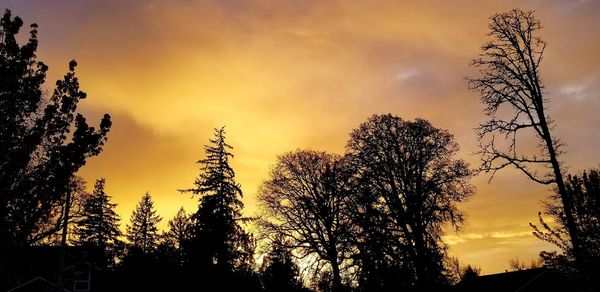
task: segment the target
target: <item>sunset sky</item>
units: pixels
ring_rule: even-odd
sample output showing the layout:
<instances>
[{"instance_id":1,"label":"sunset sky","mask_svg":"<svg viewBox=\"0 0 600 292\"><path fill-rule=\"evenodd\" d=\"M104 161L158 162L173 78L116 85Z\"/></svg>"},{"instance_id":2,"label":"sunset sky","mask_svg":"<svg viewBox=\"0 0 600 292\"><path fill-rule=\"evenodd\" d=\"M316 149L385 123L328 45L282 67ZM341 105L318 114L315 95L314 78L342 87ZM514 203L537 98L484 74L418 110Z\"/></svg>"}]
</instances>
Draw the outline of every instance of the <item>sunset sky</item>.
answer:
<instances>
[{"instance_id":1,"label":"sunset sky","mask_svg":"<svg viewBox=\"0 0 600 292\"><path fill-rule=\"evenodd\" d=\"M47 89L66 72L69 60L76 58L82 89L89 94L80 107L90 122L97 125L105 111L113 117L113 126L102 155L90 160L80 173L91 186L96 178L104 176L123 223L128 223L131 211L146 191L150 192L163 219L162 228L182 205L188 211L195 211L197 200L178 193L175 189L191 187L199 171L195 162L203 157L202 147L212 135L212 129L224 125L235 154L232 164L244 192L245 215L255 215L257 188L266 177L277 155L300 147L342 153L350 131L373 114L392 113L406 119L424 118L454 134L461 147L459 155L474 167L478 165L477 144L474 129L484 118L478 96L468 90L464 77L472 73L469 63L486 39L488 18L495 13L514 9L533 10L544 26L542 36L549 43L541 70L550 104L550 114L557 123L554 132L567 146L562 159L570 172L600 166L600 17L600 3L594 0L530 1L319 1L283 0L264 1L220 0L140 0L68 1L0 0L0 9L9 8L28 24L35 22L39 25L39 58L50 66ZM521 174L511 170L499 173L489 185L485 173L473 179L478 191L468 202L460 205L468 217L466 226L458 233L449 230L446 238L450 253L459 257L462 262L480 266L484 274L504 271L513 257L529 263L541 250L553 248L531 235L530 222L535 222L542 200L550 194L548 188L529 181Z\"/></svg>"}]
</instances>

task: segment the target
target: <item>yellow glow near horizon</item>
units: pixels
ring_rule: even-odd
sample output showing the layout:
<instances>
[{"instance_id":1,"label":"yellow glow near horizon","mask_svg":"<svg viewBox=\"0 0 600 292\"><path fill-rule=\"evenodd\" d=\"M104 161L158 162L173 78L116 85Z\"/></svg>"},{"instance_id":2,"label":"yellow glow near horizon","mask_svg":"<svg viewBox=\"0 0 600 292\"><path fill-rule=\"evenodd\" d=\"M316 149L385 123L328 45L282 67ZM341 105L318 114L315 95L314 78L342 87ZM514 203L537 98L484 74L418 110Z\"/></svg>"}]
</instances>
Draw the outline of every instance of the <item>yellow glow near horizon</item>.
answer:
<instances>
[{"instance_id":1,"label":"yellow glow near horizon","mask_svg":"<svg viewBox=\"0 0 600 292\"><path fill-rule=\"evenodd\" d=\"M600 137L595 127L599 122L598 70L600 63L599 4L592 1L397 1L184 1L151 0L65 1L61 5L42 1L0 1L27 22L37 22L40 27L39 57L51 66L48 86L62 74L71 57L79 61L78 75L89 98L81 103L89 121L97 121L105 111L113 116L113 127L103 154L90 160L80 172L92 186L96 177L107 177L107 190L114 198L124 226L129 220L130 212L145 192L150 192L163 219L162 228L182 205L188 212L196 209L196 200L175 190L191 186L199 171L195 162L203 156L202 147L212 135L212 128L225 125L229 141L235 148L232 164L245 194L246 215L256 212L255 194L278 155L300 147L342 153L349 132L373 114L390 112L407 119L419 117L431 120L434 126L451 130L461 146L460 156L476 166L478 158L470 154L478 148L473 130L483 118L477 95L467 91L463 77L471 72L468 64L486 40L487 20L492 14L514 8L534 9L545 26L543 33L549 44L542 71L551 100L552 116L557 122L556 134L566 142L569 152L562 157L572 171L598 166ZM528 222L535 222L540 203L549 193L547 189L530 182L514 171L505 171L489 185L485 175L474 178L478 193L461 207L468 215L467 224L459 234L449 231L446 237L451 253L457 255L463 262L481 266L484 273L505 271L511 258L517 257L527 262L544 249L553 248L531 236Z\"/></svg>"}]
</instances>

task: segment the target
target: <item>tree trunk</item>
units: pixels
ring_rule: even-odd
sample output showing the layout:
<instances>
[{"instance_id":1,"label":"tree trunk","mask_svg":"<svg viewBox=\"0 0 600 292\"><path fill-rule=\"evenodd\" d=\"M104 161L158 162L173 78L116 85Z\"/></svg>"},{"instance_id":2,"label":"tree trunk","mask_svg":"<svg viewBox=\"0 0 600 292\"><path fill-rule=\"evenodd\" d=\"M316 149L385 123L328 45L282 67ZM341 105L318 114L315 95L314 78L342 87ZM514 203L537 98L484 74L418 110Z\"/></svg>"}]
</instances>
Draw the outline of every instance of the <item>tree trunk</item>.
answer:
<instances>
[{"instance_id":1,"label":"tree trunk","mask_svg":"<svg viewBox=\"0 0 600 292\"><path fill-rule=\"evenodd\" d=\"M431 254L429 254L427 246L425 240L425 231L423 227L419 222L415 222L413 234L412 234L414 245L414 261L416 273L416 286L420 289L427 289L435 286L437 280L434 276L435 270L432 270L431 261L434 260L430 258Z\"/></svg>"},{"instance_id":2,"label":"tree trunk","mask_svg":"<svg viewBox=\"0 0 600 292\"><path fill-rule=\"evenodd\" d=\"M548 125L544 115L543 106L540 106L538 110L538 117L540 121L540 124L552 166L558 192L561 198L566 221L567 230L571 239L576 268L581 272L583 272L582 259L583 261L582 248L573 211L573 203L567 192L559 162L557 158L557 155Z\"/></svg>"},{"instance_id":3,"label":"tree trunk","mask_svg":"<svg viewBox=\"0 0 600 292\"><path fill-rule=\"evenodd\" d=\"M65 199L63 217L62 231L61 242L61 253L59 261L58 276L58 286L59 290L64 288L64 272L67 249L67 236L70 213L71 190L69 184L65 195Z\"/></svg>"},{"instance_id":4,"label":"tree trunk","mask_svg":"<svg viewBox=\"0 0 600 292\"><path fill-rule=\"evenodd\" d=\"M342 288L341 278L339 265L337 261L337 257L329 261L330 262L332 267L333 279L333 291L335 292L339 292L343 289Z\"/></svg>"}]
</instances>

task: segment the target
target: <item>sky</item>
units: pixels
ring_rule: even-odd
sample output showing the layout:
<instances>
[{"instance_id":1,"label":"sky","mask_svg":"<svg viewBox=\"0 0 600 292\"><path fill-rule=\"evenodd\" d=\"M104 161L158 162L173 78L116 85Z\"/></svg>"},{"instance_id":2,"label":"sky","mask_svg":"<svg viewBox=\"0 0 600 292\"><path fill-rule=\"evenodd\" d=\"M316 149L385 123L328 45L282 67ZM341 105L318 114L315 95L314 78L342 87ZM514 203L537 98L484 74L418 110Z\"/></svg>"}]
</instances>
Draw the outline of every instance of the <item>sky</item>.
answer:
<instances>
[{"instance_id":1,"label":"sky","mask_svg":"<svg viewBox=\"0 0 600 292\"><path fill-rule=\"evenodd\" d=\"M492 15L515 8L533 10L544 26L541 36L549 43L541 69L550 115L556 122L554 132L566 145L562 161L571 173L599 166L600 84L600 3L594 0L516 1L430 1L170 0L122 0L84 1L0 0L0 8L8 8L27 23L39 24L38 58L50 66L47 89L68 70L68 61L76 58L81 86L89 95L79 106L90 122L98 124L103 113L109 113L114 121L102 155L89 160L79 173L91 185L98 176L107 178L107 192L112 195L123 225L129 221L130 213L146 191L150 193L163 219L161 227L183 206L188 212L196 210L197 199L177 193L177 189L191 187L199 171L196 161L203 158L203 146L212 135L213 128L225 126L235 157L231 162L244 193L245 215L256 214L256 193L278 155L301 147L343 154L349 132L373 114L391 113L405 119L424 118L454 134L461 147L458 157L478 167L477 144L474 128L485 119L478 96L468 91L465 77L473 73L469 63L486 39L488 18ZM534 237L528 224L536 221L544 199L550 194L548 187L536 185L514 170L500 172L490 183L488 175L482 174L472 180L478 191L469 201L458 205L467 215L466 225L458 232L448 230L446 238L450 253L465 263L480 266L484 274L503 272L514 257L529 263L539 252L554 248Z\"/></svg>"}]
</instances>

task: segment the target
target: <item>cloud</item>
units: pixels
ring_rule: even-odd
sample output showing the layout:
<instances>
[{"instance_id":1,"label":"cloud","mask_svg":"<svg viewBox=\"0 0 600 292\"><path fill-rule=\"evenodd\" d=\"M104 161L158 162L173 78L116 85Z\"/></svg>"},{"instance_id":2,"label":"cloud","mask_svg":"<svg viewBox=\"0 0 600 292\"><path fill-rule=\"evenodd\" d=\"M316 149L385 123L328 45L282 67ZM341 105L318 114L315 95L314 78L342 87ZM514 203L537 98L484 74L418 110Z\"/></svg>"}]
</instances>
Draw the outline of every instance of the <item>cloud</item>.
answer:
<instances>
[{"instance_id":1,"label":"cloud","mask_svg":"<svg viewBox=\"0 0 600 292\"><path fill-rule=\"evenodd\" d=\"M412 68L411 69L407 69L403 71L402 71L396 75L396 79L400 81L405 81L421 73L420 72L420 71L416 69Z\"/></svg>"},{"instance_id":2,"label":"cloud","mask_svg":"<svg viewBox=\"0 0 600 292\"><path fill-rule=\"evenodd\" d=\"M119 212L126 222L130 210L147 189L155 196L162 216L168 219L182 204L192 211L197 201L178 194L174 189L191 185L198 172L195 162L202 157L202 146L210 137L212 128L226 125L230 142L235 148L234 169L245 193L246 213L255 212L255 193L278 154L298 148L311 148L341 153L351 130L373 114L390 112L408 119L419 117L431 120L434 126L447 129L454 134L462 149L459 156L476 165L479 157L470 154L478 149L474 129L484 117L476 94L468 91L464 76L472 73L468 65L486 39L488 16L517 7L534 10L544 25L543 35L549 44L541 71L550 100L550 113L557 123L556 134L568 146L562 158L574 171L600 161L598 125L600 121L600 100L593 95L597 92L596 79L589 79L600 68L598 1L565 8L569 1L333 1L216 1L212 0L182 1L155 0L55 1L3 1L28 23L35 21L39 24L40 58L50 65L49 86L65 72L67 62L74 57L79 63L78 76L89 98L84 101L86 109L112 113L116 120L104 153L91 161L82 172L89 181L100 175L109 177L108 188L120 206ZM540 203L550 192L547 188L530 182L517 172L507 170L498 174L491 185L484 174L474 179L478 192L470 201L460 206L469 216L462 235L446 235L450 251L490 272L503 271L509 258L517 256L523 259L534 257L543 249L552 248L529 235L528 222L535 222Z\"/></svg>"},{"instance_id":3,"label":"cloud","mask_svg":"<svg viewBox=\"0 0 600 292\"><path fill-rule=\"evenodd\" d=\"M567 84L563 85L559 88L559 92L563 95L576 100L581 100L586 99L592 97L595 92L593 92L592 86L596 84L597 82L596 74L595 74L577 82Z\"/></svg>"}]
</instances>

